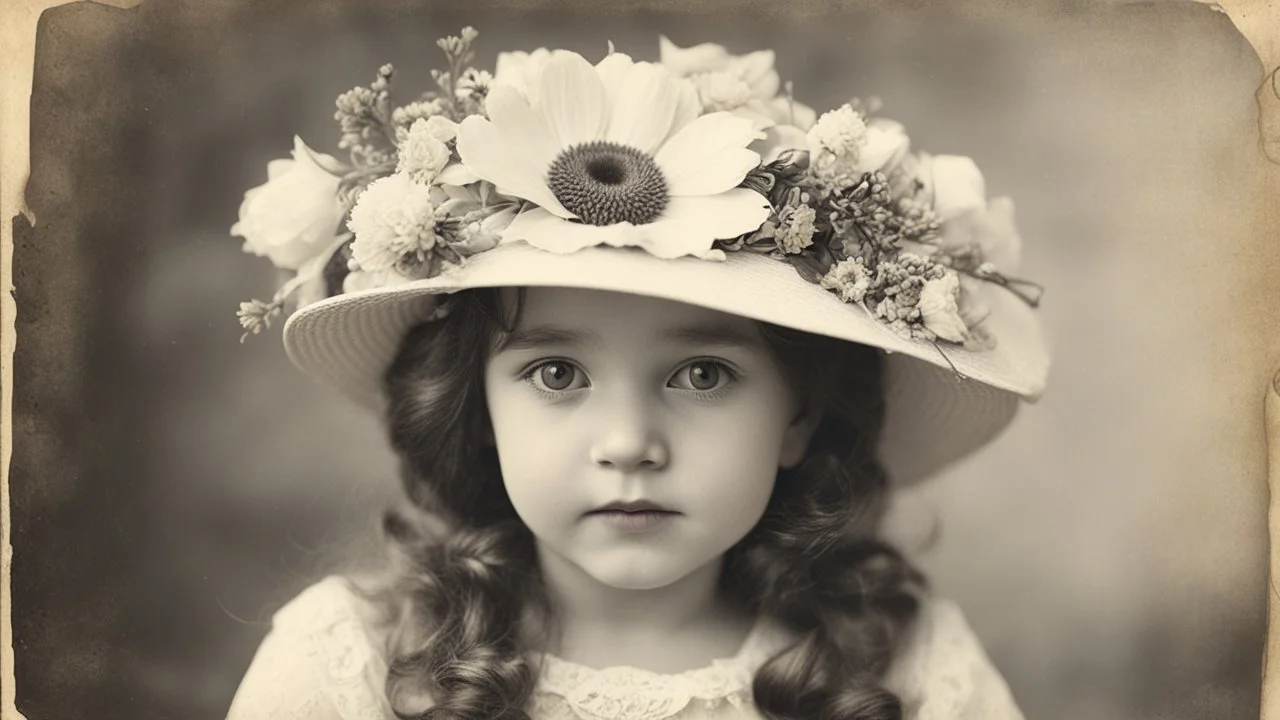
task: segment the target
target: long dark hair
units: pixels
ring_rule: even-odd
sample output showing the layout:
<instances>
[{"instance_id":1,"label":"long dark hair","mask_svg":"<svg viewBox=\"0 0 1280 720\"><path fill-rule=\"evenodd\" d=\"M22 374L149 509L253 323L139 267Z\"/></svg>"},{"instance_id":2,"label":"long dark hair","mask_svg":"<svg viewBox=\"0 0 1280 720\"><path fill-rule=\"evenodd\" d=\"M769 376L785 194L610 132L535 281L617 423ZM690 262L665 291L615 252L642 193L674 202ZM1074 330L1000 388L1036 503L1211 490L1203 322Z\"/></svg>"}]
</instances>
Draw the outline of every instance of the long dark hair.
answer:
<instances>
[{"instance_id":1,"label":"long dark hair","mask_svg":"<svg viewBox=\"0 0 1280 720\"><path fill-rule=\"evenodd\" d=\"M385 378L391 443L401 459L403 482L411 507L388 513L383 524L394 562L384 583L371 594L389 614L387 695L400 716L431 719L521 719L538 678L537 652L552 618L536 561L534 537L518 518L503 486L485 404L483 374L488 355L512 328L520 307L505 308L498 290L472 290L453 297L447 317L409 332ZM903 634L916 615L925 580L898 551L876 538L891 484L875 454L884 414L881 353L871 348L762 323L762 332L800 395L823 400L825 411L802 464L780 473L765 514L755 528L725 555L721 587L732 602L788 626L799 639L759 668L752 685L756 706L765 716L779 720L885 720L902 717L899 699L879 683ZM422 713L403 707L427 697L431 707Z\"/></svg>"}]
</instances>

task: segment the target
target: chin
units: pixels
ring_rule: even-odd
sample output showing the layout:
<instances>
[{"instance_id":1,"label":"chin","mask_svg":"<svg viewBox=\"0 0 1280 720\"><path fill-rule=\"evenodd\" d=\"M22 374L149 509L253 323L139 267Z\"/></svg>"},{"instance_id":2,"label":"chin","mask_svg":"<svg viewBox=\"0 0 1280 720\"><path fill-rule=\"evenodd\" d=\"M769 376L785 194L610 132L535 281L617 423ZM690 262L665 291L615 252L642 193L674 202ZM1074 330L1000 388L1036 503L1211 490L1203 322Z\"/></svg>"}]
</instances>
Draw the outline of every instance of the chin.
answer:
<instances>
[{"instance_id":1,"label":"chin","mask_svg":"<svg viewBox=\"0 0 1280 720\"><path fill-rule=\"evenodd\" d=\"M653 590L669 586L690 574L696 568L683 566L673 566L646 559L628 562L611 561L582 564L583 569L592 577L599 582L610 587L625 590Z\"/></svg>"}]
</instances>

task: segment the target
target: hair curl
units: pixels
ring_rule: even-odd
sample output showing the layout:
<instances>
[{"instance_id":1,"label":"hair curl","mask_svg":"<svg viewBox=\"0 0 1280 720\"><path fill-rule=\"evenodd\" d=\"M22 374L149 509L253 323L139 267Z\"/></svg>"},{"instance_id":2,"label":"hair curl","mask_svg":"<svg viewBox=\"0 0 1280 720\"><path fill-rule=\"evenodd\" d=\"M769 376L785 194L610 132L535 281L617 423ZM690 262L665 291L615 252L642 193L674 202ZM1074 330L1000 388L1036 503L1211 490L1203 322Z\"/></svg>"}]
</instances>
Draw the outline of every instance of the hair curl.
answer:
<instances>
[{"instance_id":1,"label":"hair curl","mask_svg":"<svg viewBox=\"0 0 1280 720\"><path fill-rule=\"evenodd\" d=\"M388 612L390 669L385 690L400 718L522 720L541 670L534 663L552 617L537 565L533 535L519 520L503 486L485 403L482 372L493 347L514 325L496 290L458 293L446 318L410 330L385 378L391 444L401 458L403 484L413 507L387 513L383 527L395 563L373 596ZM773 720L888 720L902 717L899 699L879 683L915 614L926 580L897 550L877 538L891 483L875 454L883 420L882 355L875 349L762 323L763 334L801 397L821 400L825 410L801 465L780 472L764 516L754 529L726 554L721 586L731 601L792 628L799 639L759 668L752 687L757 709Z\"/></svg>"}]
</instances>

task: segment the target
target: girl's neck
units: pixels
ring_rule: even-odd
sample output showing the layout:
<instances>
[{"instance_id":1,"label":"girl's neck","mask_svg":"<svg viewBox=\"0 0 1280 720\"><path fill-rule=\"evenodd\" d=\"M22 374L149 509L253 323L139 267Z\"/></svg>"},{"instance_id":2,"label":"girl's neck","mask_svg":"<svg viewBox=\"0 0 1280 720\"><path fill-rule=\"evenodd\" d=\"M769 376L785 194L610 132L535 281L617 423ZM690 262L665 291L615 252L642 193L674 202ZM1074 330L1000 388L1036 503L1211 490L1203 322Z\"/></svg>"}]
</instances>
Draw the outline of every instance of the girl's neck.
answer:
<instances>
[{"instance_id":1,"label":"girl's neck","mask_svg":"<svg viewBox=\"0 0 1280 720\"><path fill-rule=\"evenodd\" d=\"M565 660L592 667L628 665L659 672L679 672L708 664L712 659L732 656L739 650L752 625L752 618L723 598L719 590L721 563L718 559L665 587L642 590L621 589L601 583L577 566L560 557L539 550L539 558L542 574L559 628L549 650Z\"/></svg>"}]
</instances>

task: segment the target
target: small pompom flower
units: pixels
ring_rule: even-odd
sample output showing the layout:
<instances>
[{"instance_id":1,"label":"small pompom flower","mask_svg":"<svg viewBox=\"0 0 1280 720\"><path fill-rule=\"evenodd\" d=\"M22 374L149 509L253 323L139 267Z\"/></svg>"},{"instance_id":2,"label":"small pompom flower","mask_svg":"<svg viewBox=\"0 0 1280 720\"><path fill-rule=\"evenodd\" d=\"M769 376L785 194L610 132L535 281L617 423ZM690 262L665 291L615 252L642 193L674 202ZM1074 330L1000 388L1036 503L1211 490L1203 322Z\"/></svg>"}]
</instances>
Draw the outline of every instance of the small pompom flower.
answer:
<instances>
[{"instance_id":1,"label":"small pompom flower","mask_svg":"<svg viewBox=\"0 0 1280 720\"><path fill-rule=\"evenodd\" d=\"M806 135L810 156L810 169L815 178L829 189L838 191L856 184L861 176L860 163L862 152L868 141L868 128L862 117L847 103L840 108L823 114L809 130Z\"/></svg>"},{"instance_id":2,"label":"small pompom flower","mask_svg":"<svg viewBox=\"0 0 1280 720\"><path fill-rule=\"evenodd\" d=\"M773 231L776 246L788 254L798 254L813 244L812 238L816 230L816 211L809 204L810 196L799 188L792 188L788 193L785 205L778 212Z\"/></svg>"},{"instance_id":3,"label":"small pompom flower","mask_svg":"<svg viewBox=\"0 0 1280 720\"><path fill-rule=\"evenodd\" d=\"M360 195L352 210L348 227L356 235L351 247L354 260L361 270L376 272L412 266L427 261L437 242L435 208L432 202L430 188L412 181L406 174L397 173L373 182Z\"/></svg>"},{"instance_id":4,"label":"small pompom flower","mask_svg":"<svg viewBox=\"0 0 1280 720\"><path fill-rule=\"evenodd\" d=\"M432 132L433 126L431 121L441 118L432 118L427 120L418 120L414 122L400 148L397 172L406 175L415 182L424 185L430 185L440 172L448 163L452 154L447 145ZM438 131L441 127L441 123L437 122L434 126Z\"/></svg>"},{"instance_id":5,"label":"small pompom flower","mask_svg":"<svg viewBox=\"0 0 1280 720\"><path fill-rule=\"evenodd\" d=\"M777 232L777 243L786 253L797 254L812 245L812 237L815 232L816 211L807 205L802 205L791 212L780 225Z\"/></svg>"},{"instance_id":6,"label":"small pompom flower","mask_svg":"<svg viewBox=\"0 0 1280 720\"><path fill-rule=\"evenodd\" d=\"M870 284L870 274L860 258L850 258L841 261L832 266L821 280L820 285L825 289L834 291L844 303L862 303Z\"/></svg>"},{"instance_id":7,"label":"small pompom flower","mask_svg":"<svg viewBox=\"0 0 1280 720\"><path fill-rule=\"evenodd\" d=\"M867 126L863 118L847 103L840 108L824 113L807 133L811 151L825 150L839 156L851 157L855 163L858 155L867 142Z\"/></svg>"}]
</instances>

